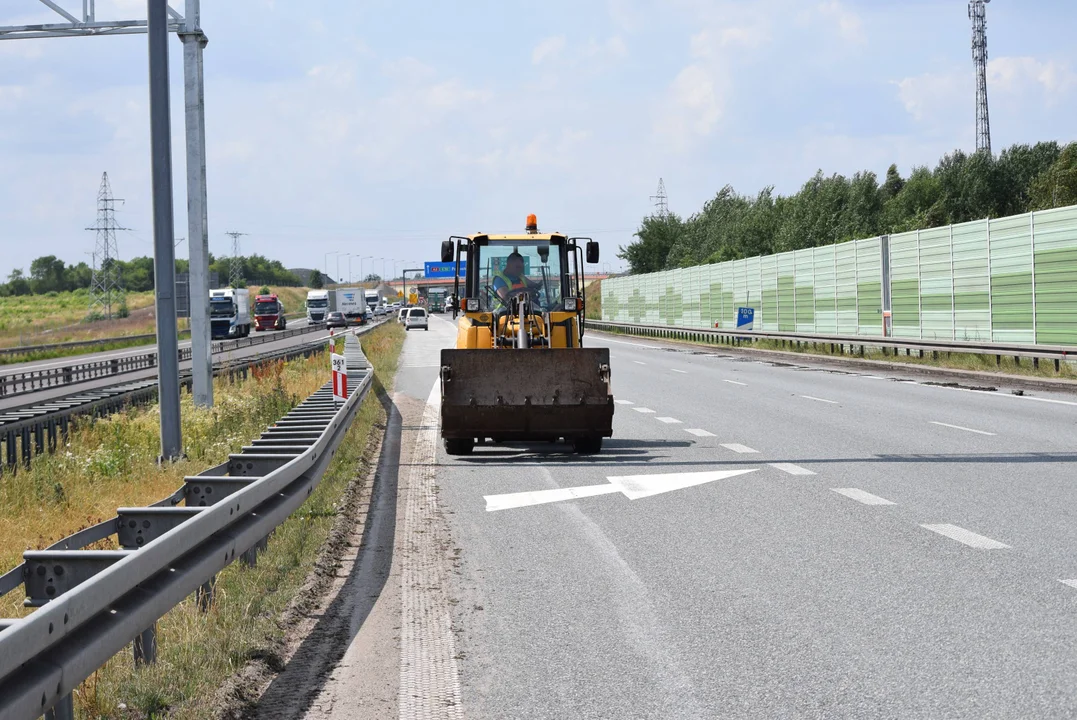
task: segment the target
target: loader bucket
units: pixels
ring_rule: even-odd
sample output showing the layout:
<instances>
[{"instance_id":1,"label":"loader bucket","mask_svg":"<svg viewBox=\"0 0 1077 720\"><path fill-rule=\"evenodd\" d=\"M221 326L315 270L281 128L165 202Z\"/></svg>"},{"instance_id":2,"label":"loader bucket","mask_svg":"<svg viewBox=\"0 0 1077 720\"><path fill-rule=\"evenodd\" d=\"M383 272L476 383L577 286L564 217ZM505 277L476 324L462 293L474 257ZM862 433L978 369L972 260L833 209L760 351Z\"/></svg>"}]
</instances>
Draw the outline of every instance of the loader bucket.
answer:
<instances>
[{"instance_id":1,"label":"loader bucket","mask_svg":"<svg viewBox=\"0 0 1077 720\"><path fill-rule=\"evenodd\" d=\"M441 351L442 400L441 411L442 437L459 439L489 437L499 440L521 440L591 438L597 440L612 436L613 398L610 392L610 356L607 348L590 349L472 350L445 349Z\"/></svg>"}]
</instances>

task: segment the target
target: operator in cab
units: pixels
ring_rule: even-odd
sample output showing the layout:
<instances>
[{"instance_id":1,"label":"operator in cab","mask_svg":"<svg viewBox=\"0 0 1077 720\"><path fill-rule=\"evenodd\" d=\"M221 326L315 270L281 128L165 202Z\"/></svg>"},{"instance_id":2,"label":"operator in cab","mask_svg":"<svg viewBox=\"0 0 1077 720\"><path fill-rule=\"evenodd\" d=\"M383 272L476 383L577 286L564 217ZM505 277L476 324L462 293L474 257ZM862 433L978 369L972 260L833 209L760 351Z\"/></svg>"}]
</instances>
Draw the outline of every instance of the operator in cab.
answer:
<instances>
[{"instance_id":1,"label":"operator in cab","mask_svg":"<svg viewBox=\"0 0 1077 720\"><path fill-rule=\"evenodd\" d=\"M524 258L519 252L512 252L506 259L504 270L496 273L492 286L498 298L501 308L507 308L510 295L515 292L522 290L537 290L542 284L527 277L524 273Z\"/></svg>"}]
</instances>

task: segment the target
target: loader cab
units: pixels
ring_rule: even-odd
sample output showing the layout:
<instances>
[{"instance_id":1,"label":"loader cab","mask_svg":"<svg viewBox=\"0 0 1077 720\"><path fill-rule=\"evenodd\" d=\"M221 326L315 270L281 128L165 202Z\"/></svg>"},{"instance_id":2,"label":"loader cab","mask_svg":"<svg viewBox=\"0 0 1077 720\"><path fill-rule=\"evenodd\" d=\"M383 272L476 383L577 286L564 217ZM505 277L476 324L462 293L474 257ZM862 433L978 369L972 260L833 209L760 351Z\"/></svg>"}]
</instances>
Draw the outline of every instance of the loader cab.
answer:
<instances>
[{"instance_id":1,"label":"loader cab","mask_svg":"<svg viewBox=\"0 0 1077 720\"><path fill-rule=\"evenodd\" d=\"M461 301L453 306L454 317L458 319L458 348L562 348L581 347L584 333L584 249L588 263L598 262L598 244L588 238L570 238L559 233L539 234L529 218L528 232L517 235L490 235L454 236L442 244L442 262L455 262L458 271L453 292ZM521 303L526 304L522 316Z\"/></svg>"}]
</instances>

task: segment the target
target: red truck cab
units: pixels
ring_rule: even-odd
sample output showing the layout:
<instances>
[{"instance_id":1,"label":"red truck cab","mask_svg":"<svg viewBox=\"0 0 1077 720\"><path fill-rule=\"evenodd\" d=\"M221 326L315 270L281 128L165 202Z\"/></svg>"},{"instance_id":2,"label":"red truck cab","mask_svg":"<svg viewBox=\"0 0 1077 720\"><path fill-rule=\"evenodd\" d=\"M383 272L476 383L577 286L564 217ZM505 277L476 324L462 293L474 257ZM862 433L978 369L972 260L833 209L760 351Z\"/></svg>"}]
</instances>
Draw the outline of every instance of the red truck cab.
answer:
<instances>
[{"instance_id":1,"label":"red truck cab","mask_svg":"<svg viewBox=\"0 0 1077 720\"><path fill-rule=\"evenodd\" d=\"M255 297L254 322L256 331L271 330L282 330L286 328L286 320L284 314L284 309L277 295L260 295Z\"/></svg>"}]
</instances>

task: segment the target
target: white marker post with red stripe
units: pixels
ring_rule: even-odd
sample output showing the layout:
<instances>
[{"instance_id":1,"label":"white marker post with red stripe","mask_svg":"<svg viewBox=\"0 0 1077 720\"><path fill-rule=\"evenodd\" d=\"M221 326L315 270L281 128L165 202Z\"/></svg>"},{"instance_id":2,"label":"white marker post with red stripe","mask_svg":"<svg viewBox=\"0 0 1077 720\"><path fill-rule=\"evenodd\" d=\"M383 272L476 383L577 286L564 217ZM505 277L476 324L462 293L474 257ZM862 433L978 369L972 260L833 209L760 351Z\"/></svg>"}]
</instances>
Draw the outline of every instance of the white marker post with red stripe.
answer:
<instances>
[{"instance_id":1,"label":"white marker post with red stripe","mask_svg":"<svg viewBox=\"0 0 1077 720\"><path fill-rule=\"evenodd\" d=\"M342 401L346 400L348 396L346 357L335 353L331 353L332 380L333 382L333 397Z\"/></svg>"}]
</instances>

